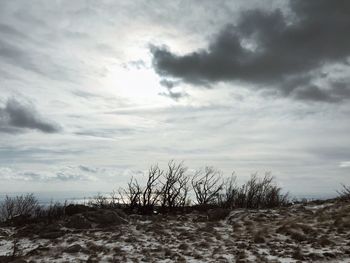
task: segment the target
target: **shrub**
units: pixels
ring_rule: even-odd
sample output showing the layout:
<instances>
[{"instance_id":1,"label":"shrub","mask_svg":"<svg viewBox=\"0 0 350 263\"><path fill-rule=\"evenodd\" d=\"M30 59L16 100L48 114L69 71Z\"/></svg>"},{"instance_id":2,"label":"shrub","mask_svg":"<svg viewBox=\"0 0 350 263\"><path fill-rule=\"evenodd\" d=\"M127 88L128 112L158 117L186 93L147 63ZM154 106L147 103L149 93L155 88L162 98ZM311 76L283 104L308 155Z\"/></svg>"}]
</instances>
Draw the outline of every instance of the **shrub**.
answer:
<instances>
[{"instance_id":1,"label":"shrub","mask_svg":"<svg viewBox=\"0 0 350 263\"><path fill-rule=\"evenodd\" d=\"M164 174L161 184L162 184L159 194L162 208L167 208L170 210L174 208L180 207L184 207L186 204L189 189L188 185L189 179L185 173L187 169L183 164L183 162L177 164L173 161L168 162L168 170Z\"/></svg>"},{"instance_id":2,"label":"shrub","mask_svg":"<svg viewBox=\"0 0 350 263\"><path fill-rule=\"evenodd\" d=\"M136 179L131 178L126 189L121 189L119 192L122 202L132 211L136 211L142 214L153 214L155 207L159 207L161 212L171 212L178 208L185 208L191 202L188 198L188 193L193 189L196 200L196 205L192 207L197 209L206 211L210 209L219 207L227 209L240 208L258 209L261 208L271 208L285 206L290 204L288 194L282 194L281 188L276 185L272 176L268 172L263 178L259 178L256 174L252 175L250 179L245 184L238 186L234 174L225 180L222 179L223 173L213 167L208 166L201 170L196 171L189 185L189 178L186 174L187 169L182 162L177 165L174 161L170 161L166 170L162 170L156 165L151 167L148 173L148 178L145 186L140 185ZM101 199L101 204L105 201Z\"/></svg>"},{"instance_id":3,"label":"shrub","mask_svg":"<svg viewBox=\"0 0 350 263\"><path fill-rule=\"evenodd\" d=\"M198 170L193 177L191 182L196 198L198 205L205 205L209 204L216 203L219 195L223 187L222 176L222 172L218 170L213 167L207 167L202 170Z\"/></svg>"},{"instance_id":4,"label":"shrub","mask_svg":"<svg viewBox=\"0 0 350 263\"><path fill-rule=\"evenodd\" d=\"M289 204L289 199L288 194L281 194L282 189L276 186L274 182L274 178L268 173L262 178L258 178L257 174L252 175L249 181L240 187L236 185L236 177L232 177L228 179L225 184L224 192L219 195L219 204L224 207L231 208L248 208L253 209L266 208L270 208L282 206Z\"/></svg>"},{"instance_id":5,"label":"shrub","mask_svg":"<svg viewBox=\"0 0 350 263\"><path fill-rule=\"evenodd\" d=\"M151 166L148 172L148 177L145 186L140 185L136 179L131 178L126 189L119 190L120 198L130 211L136 210L140 213L145 214L152 214L156 206L160 207L162 211L171 211L176 208L183 207L187 204L187 198L189 189L188 182L189 180L185 173L187 169L182 162L178 164L171 160L168 164L167 170L161 170L157 165Z\"/></svg>"},{"instance_id":6,"label":"shrub","mask_svg":"<svg viewBox=\"0 0 350 263\"><path fill-rule=\"evenodd\" d=\"M108 208L110 205L110 203L106 196L103 195L99 193L98 194L90 199L87 204L92 207L97 208Z\"/></svg>"},{"instance_id":7,"label":"shrub","mask_svg":"<svg viewBox=\"0 0 350 263\"><path fill-rule=\"evenodd\" d=\"M12 197L6 196L4 202L3 200L0 204L0 217L1 221L7 221L13 219L14 217L21 216L30 217L34 216L36 211L40 208L38 202L38 201L33 194L25 194L27 195L22 195L14 197Z\"/></svg>"},{"instance_id":8,"label":"shrub","mask_svg":"<svg viewBox=\"0 0 350 263\"><path fill-rule=\"evenodd\" d=\"M127 185L127 189L120 188L119 192L120 198L123 203L127 206L129 210L133 210L141 205L141 188L137 180L132 177L128 183Z\"/></svg>"},{"instance_id":9,"label":"shrub","mask_svg":"<svg viewBox=\"0 0 350 263\"><path fill-rule=\"evenodd\" d=\"M343 184L340 185L342 185L342 189L337 191L338 193L338 198L343 201L350 201L350 187Z\"/></svg>"},{"instance_id":10,"label":"shrub","mask_svg":"<svg viewBox=\"0 0 350 263\"><path fill-rule=\"evenodd\" d=\"M44 219L46 218L49 223L50 223L55 220L62 218L65 216L65 209L67 205L67 203L51 202L49 206L45 207L39 206L38 207L36 210L35 215L36 218L40 218Z\"/></svg>"},{"instance_id":11,"label":"shrub","mask_svg":"<svg viewBox=\"0 0 350 263\"><path fill-rule=\"evenodd\" d=\"M4 200L0 204L0 221L7 222L15 225L28 223L30 218L30 221L37 220L46 221L50 223L54 220L60 219L65 216L65 208L67 205L66 201L64 204L57 202L52 202L47 206L41 206L38 201L36 197L32 194L23 195L12 197L6 196Z\"/></svg>"}]
</instances>

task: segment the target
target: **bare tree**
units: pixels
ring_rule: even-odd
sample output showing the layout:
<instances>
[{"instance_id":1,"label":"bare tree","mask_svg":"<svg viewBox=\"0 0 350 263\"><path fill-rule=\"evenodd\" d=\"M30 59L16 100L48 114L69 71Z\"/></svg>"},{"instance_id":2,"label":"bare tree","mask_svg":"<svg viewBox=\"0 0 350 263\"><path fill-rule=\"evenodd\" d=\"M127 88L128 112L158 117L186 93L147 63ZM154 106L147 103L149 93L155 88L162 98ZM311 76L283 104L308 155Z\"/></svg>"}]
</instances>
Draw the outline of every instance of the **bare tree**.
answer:
<instances>
[{"instance_id":1,"label":"bare tree","mask_svg":"<svg viewBox=\"0 0 350 263\"><path fill-rule=\"evenodd\" d=\"M185 206L188 194L189 188L188 184L189 180L185 173L187 169L182 162L177 165L173 160L168 163L168 168L164 176L162 184L163 185L160 192L161 206L163 209L166 208L171 209L177 207L181 207Z\"/></svg>"},{"instance_id":2,"label":"bare tree","mask_svg":"<svg viewBox=\"0 0 350 263\"><path fill-rule=\"evenodd\" d=\"M192 179L191 183L196 196L197 203L201 205L205 205L213 203L218 199L219 194L223 187L222 176L222 172L212 167L207 166L202 170L197 171Z\"/></svg>"},{"instance_id":3,"label":"bare tree","mask_svg":"<svg viewBox=\"0 0 350 263\"><path fill-rule=\"evenodd\" d=\"M152 207L157 203L158 199L158 197L160 193L157 187L159 184L159 179L162 175L164 172L157 166L159 165L153 165L155 166L151 166L148 172L148 179L145 187L143 190L142 199L142 203L143 207Z\"/></svg>"},{"instance_id":4,"label":"bare tree","mask_svg":"<svg viewBox=\"0 0 350 263\"><path fill-rule=\"evenodd\" d=\"M141 204L141 188L137 180L132 177L128 183L127 185L127 189L120 189L119 192L120 197L121 201L131 209L133 209L138 208Z\"/></svg>"},{"instance_id":5,"label":"bare tree","mask_svg":"<svg viewBox=\"0 0 350 263\"><path fill-rule=\"evenodd\" d=\"M219 194L219 197L218 204L222 207L231 209L235 208L236 204L237 197L239 192L239 189L236 182L237 178L234 172L233 172L231 176L231 177L225 179L223 183L223 193Z\"/></svg>"}]
</instances>

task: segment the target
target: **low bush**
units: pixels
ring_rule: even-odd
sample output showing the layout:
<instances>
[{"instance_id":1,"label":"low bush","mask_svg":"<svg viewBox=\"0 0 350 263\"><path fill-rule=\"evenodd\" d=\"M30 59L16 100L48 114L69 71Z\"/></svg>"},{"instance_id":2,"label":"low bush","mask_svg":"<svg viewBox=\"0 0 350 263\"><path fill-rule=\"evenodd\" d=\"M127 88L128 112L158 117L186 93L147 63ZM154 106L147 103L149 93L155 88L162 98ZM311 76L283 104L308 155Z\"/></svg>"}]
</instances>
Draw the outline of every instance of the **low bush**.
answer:
<instances>
[{"instance_id":1,"label":"low bush","mask_svg":"<svg viewBox=\"0 0 350 263\"><path fill-rule=\"evenodd\" d=\"M342 188L336 192L338 192L338 198L342 201L350 201L350 187L343 184L342 183Z\"/></svg>"},{"instance_id":2,"label":"low bush","mask_svg":"<svg viewBox=\"0 0 350 263\"><path fill-rule=\"evenodd\" d=\"M251 176L250 180L246 183L241 186L237 186L236 181L236 177L232 177L227 180L225 184L224 192L219 195L218 204L223 207L230 208L247 208L251 209L270 208L285 206L289 204L289 199L288 194L283 194L282 189L275 184L274 178L269 174L265 174L264 178L260 178L255 174Z\"/></svg>"},{"instance_id":3,"label":"low bush","mask_svg":"<svg viewBox=\"0 0 350 263\"><path fill-rule=\"evenodd\" d=\"M33 194L25 194L27 195L22 195L14 197L11 197L6 195L5 199L0 203L0 217L1 221L6 221L11 220L15 217L30 217L34 216L40 207L38 203L38 201Z\"/></svg>"},{"instance_id":4,"label":"low bush","mask_svg":"<svg viewBox=\"0 0 350 263\"><path fill-rule=\"evenodd\" d=\"M36 197L32 194L26 194L13 197L6 196L4 200L0 204L0 222L6 222L13 225L24 224L30 221L31 222L36 220L45 221L50 223L54 220L64 217L65 211L66 203L62 204L58 202L51 202L48 206L44 206L40 205Z\"/></svg>"}]
</instances>

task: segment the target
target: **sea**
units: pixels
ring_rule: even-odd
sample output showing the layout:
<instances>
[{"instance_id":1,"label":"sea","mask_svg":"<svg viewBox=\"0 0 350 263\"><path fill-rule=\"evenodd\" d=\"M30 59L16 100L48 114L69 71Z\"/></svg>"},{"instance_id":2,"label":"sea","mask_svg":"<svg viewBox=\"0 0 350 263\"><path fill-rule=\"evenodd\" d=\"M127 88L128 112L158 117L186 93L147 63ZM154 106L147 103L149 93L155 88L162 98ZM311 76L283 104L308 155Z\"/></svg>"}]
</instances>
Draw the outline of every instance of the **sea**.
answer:
<instances>
[{"instance_id":1,"label":"sea","mask_svg":"<svg viewBox=\"0 0 350 263\"><path fill-rule=\"evenodd\" d=\"M94 192L72 191L53 191L51 192L10 192L4 193L6 192L0 192L0 202L4 200L7 197L5 196L14 197L27 194L33 194L36 198L38 200L39 204L45 206L55 202L64 203L71 204L69 203L80 204L87 204L91 200L98 195L101 195L107 198L107 199L111 197L109 192ZM299 200L305 199L310 200L323 200L336 197L337 195L336 193L332 194L304 194L290 195L290 199Z\"/></svg>"},{"instance_id":2,"label":"sea","mask_svg":"<svg viewBox=\"0 0 350 263\"><path fill-rule=\"evenodd\" d=\"M0 193L0 202L4 200L6 196L13 197L29 194L33 194L37 199L39 204L45 206L54 203L58 202L63 204L65 202L69 204L71 203L78 204L86 204L97 195L102 195L108 198L110 195L110 193L98 192L90 192L70 191L61 191L57 192L14 192Z\"/></svg>"}]
</instances>

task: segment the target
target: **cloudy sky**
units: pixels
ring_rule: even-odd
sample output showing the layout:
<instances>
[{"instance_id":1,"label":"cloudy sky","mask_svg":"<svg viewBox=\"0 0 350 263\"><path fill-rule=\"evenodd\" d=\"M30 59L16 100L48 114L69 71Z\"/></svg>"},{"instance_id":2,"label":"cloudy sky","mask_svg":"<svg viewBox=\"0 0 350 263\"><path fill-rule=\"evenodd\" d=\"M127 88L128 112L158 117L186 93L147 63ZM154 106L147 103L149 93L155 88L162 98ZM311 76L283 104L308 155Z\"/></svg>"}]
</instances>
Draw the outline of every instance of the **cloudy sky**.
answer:
<instances>
[{"instance_id":1,"label":"cloudy sky","mask_svg":"<svg viewBox=\"0 0 350 263\"><path fill-rule=\"evenodd\" d=\"M170 159L183 160L192 170L209 164L218 167L228 176L233 171L244 181L251 173L271 171L281 186L295 194L334 194L340 183L350 184L350 1L311 0L277 1L240 0L230 1L193 0L157 1L135 0L105 1L47 1L3 0L0 6L0 192L19 191L58 191L62 190L109 191L125 183L131 175L139 178L150 165L156 163L163 165Z\"/></svg>"}]
</instances>

